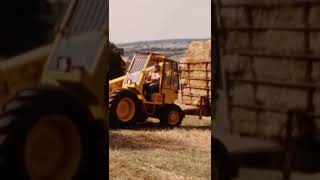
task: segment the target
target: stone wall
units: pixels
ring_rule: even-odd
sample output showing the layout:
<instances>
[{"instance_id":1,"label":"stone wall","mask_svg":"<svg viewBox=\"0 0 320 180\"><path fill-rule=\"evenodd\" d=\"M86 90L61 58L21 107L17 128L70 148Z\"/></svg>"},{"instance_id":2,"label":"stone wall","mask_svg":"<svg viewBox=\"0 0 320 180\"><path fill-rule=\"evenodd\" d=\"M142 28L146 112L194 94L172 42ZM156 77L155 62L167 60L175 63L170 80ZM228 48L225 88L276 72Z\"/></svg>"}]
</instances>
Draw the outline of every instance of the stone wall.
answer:
<instances>
[{"instance_id":1,"label":"stone wall","mask_svg":"<svg viewBox=\"0 0 320 180\"><path fill-rule=\"evenodd\" d=\"M221 0L222 4L220 8L222 25L225 30L222 39L222 46L224 50L222 62L228 75L228 80L230 100L232 105L230 109L231 119L233 132L239 134L247 134L269 138L283 136L285 127L286 117L285 111L292 108L309 108L308 103L308 88L294 87L303 85L320 84L320 30L314 29L320 27L320 3L315 1L303 0ZM316 113L320 113L320 92L315 92L312 96L314 108ZM316 120L316 124L320 125L320 120ZM271 83L278 84L278 86L270 84ZM261 111L256 109L266 109Z\"/></svg>"}]
</instances>

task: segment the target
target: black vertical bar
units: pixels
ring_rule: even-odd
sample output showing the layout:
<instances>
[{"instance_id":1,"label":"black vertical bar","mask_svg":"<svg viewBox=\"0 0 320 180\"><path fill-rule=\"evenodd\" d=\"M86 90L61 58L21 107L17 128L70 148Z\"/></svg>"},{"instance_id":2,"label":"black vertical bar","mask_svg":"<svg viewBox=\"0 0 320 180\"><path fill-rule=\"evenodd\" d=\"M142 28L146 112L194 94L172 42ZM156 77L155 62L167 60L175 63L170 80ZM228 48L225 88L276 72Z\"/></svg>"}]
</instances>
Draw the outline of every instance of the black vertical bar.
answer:
<instances>
[{"instance_id":1,"label":"black vertical bar","mask_svg":"<svg viewBox=\"0 0 320 180\"><path fill-rule=\"evenodd\" d=\"M213 108L212 109L211 116L212 116L214 120L216 116L215 111L216 107L215 104L217 96L217 89L223 89L223 78L222 74L223 70L221 69L221 65L220 42L220 36L218 20L219 16L219 12L218 9L220 4L219 0L214 0L211 5L212 5L212 15L213 13L212 24L213 28L211 29L213 30L211 40L212 38L211 44L212 42L213 51L212 55L213 63L211 63L211 77L212 75L211 90L212 97L211 103Z\"/></svg>"},{"instance_id":2,"label":"black vertical bar","mask_svg":"<svg viewBox=\"0 0 320 180\"><path fill-rule=\"evenodd\" d=\"M286 132L286 136L285 153L284 165L283 174L283 180L289 180L291 179L292 163L293 162L292 159L293 155L292 157L292 138L293 122L294 112L292 111L288 111L287 116Z\"/></svg>"},{"instance_id":3,"label":"black vertical bar","mask_svg":"<svg viewBox=\"0 0 320 180\"><path fill-rule=\"evenodd\" d=\"M314 110L313 100L314 90L313 88L309 88L307 94L307 110L313 112ZM311 54L310 47L310 32L308 31L304 31L304 51L305 55ZM313 64L311 60L307 59L306 76L306 81L312 84L312 74L311 76L312 70L312 64ZM304 3L304 15L305 29L308 29L309 27L309 20L310 4L306 3L305 5Z\"/></svg>"},{"instance_id":4,"label":"black vertical bar","mask_svg":"<svg viewBox=\"0 0 320 180\"><path fill-rule=\"evenodd\" d=\"M249 28L253 28L254 27L253 18L252 8L248 6L245 6L249 25ZM249 58L250 63L250 67L252 74L254 80L258 79L257 78L253 65L254 61L254 56L250 56ZM257 137L259 134L259 127L260 129L259 123L260 125L259 121L260 111L255 111L256 117L256 130L255 132ZM256 106L258 104L257 91L258 86L257 84L253 84L253 90L254 102ZM249 38L249 48L248 46L249 51L253 49L253 31L248 30Z\"/></svg>"}]
</instances>

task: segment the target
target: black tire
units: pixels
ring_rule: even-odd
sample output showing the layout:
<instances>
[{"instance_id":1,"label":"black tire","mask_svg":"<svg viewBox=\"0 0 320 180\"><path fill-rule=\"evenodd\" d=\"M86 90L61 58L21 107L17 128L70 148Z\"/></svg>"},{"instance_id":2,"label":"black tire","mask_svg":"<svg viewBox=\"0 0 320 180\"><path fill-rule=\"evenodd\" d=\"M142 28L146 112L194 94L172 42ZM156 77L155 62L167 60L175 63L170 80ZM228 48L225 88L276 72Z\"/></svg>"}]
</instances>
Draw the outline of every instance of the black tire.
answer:
<instances>
[{"instance_id":1,"label":"black tire","mask_svg":"<svg viewBox=\"0 0 320 180\"><path fill-rule=\"evenodd\" d=\"M45 117L54 117L51 115L56 115L56 117L61 117L61 122L72 125L73 130L80 136L77 136L81 143L76 147L80 147L81 155L77 156L80 163L75 167L75 170L70 179L74 180L87 179L106 179L107 157L107 136L106 131L102 125L95 121L86 106L79 103L76 99L62 91L57 89L39 88L19 92L15 97L3 106L3 112L0 116L0 146L0 180L13 180L17 179L24 180L32 180L32 179L25 161L27 149L27 143L30 139L30 135L38 125L44 122ZM68 139L73 139L64 134L63 138ZM65 149L68 146L63 146L65 152L72 154Z\"/></svg>"},{"instance_id":2,"label":"black tire","mask_svg":"<svg viewBox=\"0 0 320 180\"><path fill-rule=\"evenodd\" d=\"M170 105L165 105L160 111L159 115L160 119L160 124L164 126L171 127L175 127L180 126L185 116L184 112L182 111L180 107L174 104L168 104ZM170 113L171 113L173 112L177 113L178 117L175 121L170 121Z\"/></svg>"},{"instance_id":3,"label":"black tire","mask_svg":"<svg viewBox=\"0 0 320 180\"><path fill-rule=\"evenodd\" d=\"M113 128L128 128L136 124L137 120L139 117L141 109L139 104L139 100L136 94L133 92L127 89L119 89L115 91L110 95L109 99L109 103L110 117L109 116L110 122L110 126ZM134 106L133 112L127 112L129 113L128 118L127 116L125 120L122 120L117 114L117 109L120 102L124 100L125 99L132 103L131 106ZM126 109L131 110L128 108L124 108Z\"/></svg>"},{"instance_id":4,"label":"black tire","mask_svg":"<svg viewBox=\"0 0 320 180\"><path fill-rule=\"evenodd\" d=\"M139 111L138 109L137 114L138 112L137 117L137 122L143 123L143 122L147 121L148 117L148 116L143 109L144 109L144 105L142 101L140 99L138 103L139 107Z\"/></svg>"}]
</instances>

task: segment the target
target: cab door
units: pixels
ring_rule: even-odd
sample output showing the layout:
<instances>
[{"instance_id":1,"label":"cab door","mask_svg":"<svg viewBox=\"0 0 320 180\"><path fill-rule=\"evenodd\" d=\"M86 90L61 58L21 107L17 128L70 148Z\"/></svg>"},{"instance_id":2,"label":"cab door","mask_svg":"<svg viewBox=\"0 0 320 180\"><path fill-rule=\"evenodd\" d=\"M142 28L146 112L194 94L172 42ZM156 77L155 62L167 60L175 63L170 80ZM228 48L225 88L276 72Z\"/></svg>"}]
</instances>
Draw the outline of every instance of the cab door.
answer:
<instances>
[{"instance_id":1,"label":"cab door","mask_svg":"<svg viewBox=\"0 0 320 180\"><path fill-rule=\"evenodd\" d=\"M175 99L176 101L178 97L179 81L179 77L178 66L177 62L173 61L166 61L165 63L164 70L162 92L163 93L165 98L164 103L166 104L170 104L174 103Z\"/></svg>"}]
</instances>

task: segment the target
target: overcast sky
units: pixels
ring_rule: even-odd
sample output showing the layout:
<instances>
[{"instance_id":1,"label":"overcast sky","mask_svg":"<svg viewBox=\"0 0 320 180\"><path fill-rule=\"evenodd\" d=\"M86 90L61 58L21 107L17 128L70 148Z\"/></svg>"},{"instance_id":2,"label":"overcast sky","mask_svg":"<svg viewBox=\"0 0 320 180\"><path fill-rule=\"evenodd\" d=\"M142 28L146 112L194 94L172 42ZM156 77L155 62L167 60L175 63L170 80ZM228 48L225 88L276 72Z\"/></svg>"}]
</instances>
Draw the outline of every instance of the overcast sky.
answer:
<instances>
[{"instance_id":1,"label":"overcast sky","mask_svg":"<svg viewBox=\"0 0 320 180\"><path fill-rule=\"evenodd\" d=\"M211 35L211 0L109 0L110 19L109 30L109 37L112 42L119 43L132 42L136 41L183 38L209 38Z\"/></svg>"}]
</instances>

